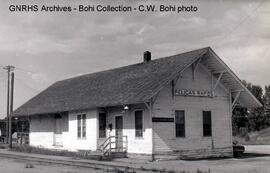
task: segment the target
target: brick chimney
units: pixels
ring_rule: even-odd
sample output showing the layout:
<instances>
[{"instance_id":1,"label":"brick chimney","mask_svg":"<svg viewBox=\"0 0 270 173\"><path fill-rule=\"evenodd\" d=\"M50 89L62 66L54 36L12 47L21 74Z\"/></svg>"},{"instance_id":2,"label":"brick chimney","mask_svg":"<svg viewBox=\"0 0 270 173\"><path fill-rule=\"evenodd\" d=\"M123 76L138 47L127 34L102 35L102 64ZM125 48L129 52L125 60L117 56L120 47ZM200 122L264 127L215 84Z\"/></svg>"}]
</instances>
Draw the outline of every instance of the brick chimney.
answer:
<instances>
[{"instance_id":1,"label":"brick chimney","mask_svg":"<svg viewBox=\"0 0 270 173\"><path fill-rule=\"evenodd\" d=\"M146 63L150 61L151 61L151 52L147 51L145 51L144 54L144 63Z\"/></svg>"}]
</instances>

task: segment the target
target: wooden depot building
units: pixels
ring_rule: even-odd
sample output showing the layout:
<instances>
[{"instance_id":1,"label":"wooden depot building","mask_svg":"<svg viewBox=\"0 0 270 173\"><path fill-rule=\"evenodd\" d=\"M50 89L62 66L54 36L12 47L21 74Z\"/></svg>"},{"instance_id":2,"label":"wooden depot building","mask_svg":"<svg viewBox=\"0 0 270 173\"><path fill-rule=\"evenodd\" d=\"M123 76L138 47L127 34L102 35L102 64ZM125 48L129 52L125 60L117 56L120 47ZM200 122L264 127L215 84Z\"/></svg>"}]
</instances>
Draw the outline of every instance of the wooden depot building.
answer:
<instances>
[{"instance_id":1,"label":"wooden depot building","mask_svg":"<svg viewBox=\"0 0 270 173\"><path fill-rule=\"evenodd\" d=\"M80 76L56 82L48 88L21 106L14 112L12 116L26 116L30 118L30 145L54 149L65 149L73 151L83 150L102 151L106 156L116 152L125 152L129 154L143 154L160 158L166 156L172 156L180 158L232 157L232 111L237 103L249 108L261 106L260 102L254 97L231 70L210 47L204 48L168 57L151 60L151 52L145 52L143 62L132 65Z\"/></svg>"}]
</instances>

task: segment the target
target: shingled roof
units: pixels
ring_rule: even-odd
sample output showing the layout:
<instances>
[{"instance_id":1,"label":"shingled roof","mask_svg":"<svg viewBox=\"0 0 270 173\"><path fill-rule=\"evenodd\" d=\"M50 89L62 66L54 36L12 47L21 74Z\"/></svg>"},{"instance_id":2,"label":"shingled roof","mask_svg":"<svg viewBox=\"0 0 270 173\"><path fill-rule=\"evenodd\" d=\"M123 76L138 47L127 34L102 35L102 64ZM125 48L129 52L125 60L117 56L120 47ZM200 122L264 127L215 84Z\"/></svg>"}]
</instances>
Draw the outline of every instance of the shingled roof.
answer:
<instances>
[{"instance_id":1,"label":"shingled roof","mask_svg":"<svg viewBox=\"0 0 270 173\"><path fill-rule=\"evenodd\" d=\"M100 72L88 74L60 81L55 83L39 94L24 104L13 112L13 116L43 114L79 110L84 110L99 107L112 106L145 102L152 98L159 90L174 78L182 71L200 58L207 54L212 49L208 47L172 56L153 60L146 63L140 63L123 67Z\"/></svg>"}]
</instances>

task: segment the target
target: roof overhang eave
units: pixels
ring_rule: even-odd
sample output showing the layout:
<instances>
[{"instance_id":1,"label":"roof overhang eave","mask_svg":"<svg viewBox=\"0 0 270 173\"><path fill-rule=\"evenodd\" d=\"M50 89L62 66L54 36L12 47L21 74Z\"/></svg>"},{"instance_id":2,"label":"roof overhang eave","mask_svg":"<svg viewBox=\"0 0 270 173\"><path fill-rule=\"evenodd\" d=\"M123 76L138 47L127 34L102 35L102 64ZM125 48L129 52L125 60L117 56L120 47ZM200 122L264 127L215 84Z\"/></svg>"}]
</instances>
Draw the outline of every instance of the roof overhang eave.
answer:
<instances>
[{"instance_id":1,"label":"roof overhang eave","mask_svg":"<svg viewBox=\"0 0 270 173\"><path fill-rule=\"evenodd\" d=\"M127 102L112 104L107 104L94 106L86 108L73 109L65 110L54 111L46 112L45 111L43 112L28 114L24 113L20 114L21 113L17 114L16 113L11 116L14 117L21 117L36 116L40 115L51 114L67 112L77 112L86 111L94 109L96 109L104 107L117 107L126 105L143 104L146 102L150 102L150 99L145 99L145 100L133 102Z\"/></svg>"},{"instance_id":2,"label":"roof overhang eave","mask_svg":"<svg viewBox=\"0 0 270 173\"><path fill-rule=\"evenodd\" d=\"M254 107L261 107L262 105L258 100L244 85L241 81L232 71L219 57L210 47L209 50L209 51L219 63L223 66L224 70L228 73L230 77L226 79L231 85L235 85L233 86L235 87L233 88L228 88L232 91L234 91L234 89L235 88L240 88L241 92L239 99L239 102L244 106L249 108Z\"/></svg>"},{"instance_id":3,"label":"roof overhang eave","mask_svg":"<svg viewBox=\"0 0 270 173\"><path fill-rule=\"evenodd\" d=\"M245 107L250 108L262 107L263 105L251 94L247 92L242 92L240 96L239 97L238 101L241 105Z\"/></svg>"}]
</instances>

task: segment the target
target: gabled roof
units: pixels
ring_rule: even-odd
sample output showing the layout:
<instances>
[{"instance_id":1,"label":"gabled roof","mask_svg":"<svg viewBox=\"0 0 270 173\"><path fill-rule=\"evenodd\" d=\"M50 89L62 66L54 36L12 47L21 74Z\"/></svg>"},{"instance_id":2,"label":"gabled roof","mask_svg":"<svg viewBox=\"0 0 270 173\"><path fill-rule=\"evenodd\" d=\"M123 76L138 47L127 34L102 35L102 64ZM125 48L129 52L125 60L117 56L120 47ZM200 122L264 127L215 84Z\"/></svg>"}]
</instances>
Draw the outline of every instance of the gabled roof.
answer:
<instances>
[{"instance_id":1,"label":"gabled roof","mask_svg":"<svg viewBox=\"0 0 270 173\"><path fill-rule=\"evenodd\" d=\"M202 59L201 63L213 74L217 74L221 72L223 72L222 78L220 80L223 86L225 86L229 92L231 92L233 97L236 98L239 91L241 93L237 99L237 102L241 105L248 108L255 107L261 107L262 105L250 91L245 87L241 81L235 74L220 58L211 48L209 48L209 52L206 57Z\"/></svg>"},{"instance_id":2,"label":"gabled roof","mask_svg":"<svg viewBox=\"0 0 270 173\"><path fill-rule=\"evenodd\" d=\"M200 58L205 58L206 60L210 57L217 59L214 55L214 53L210 47L200 49L172 56L153 60L146 63L140 63L119 68L114 69L80 76L56 82L45 90L24 104L12 113L14 116L25 115L31 115L40 114L61 112L77 110L84 110L99 107L114 106L128 104L145 102L148 101L164 87L169 82L176 77L184 70ZM231 74L230 75L233 82L238 84L240 88L246 90L240 95L246 94L248 96L243 96L244 103L255 107L261 105L255 98L241 83L239 79ZM221 62L218 62L218 66L222 66L227 70L227 66Z\"/></svg>"}]
</instances>

